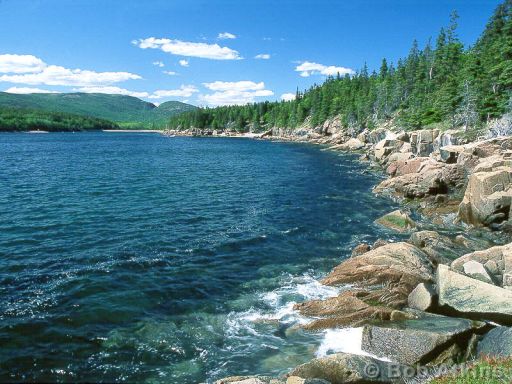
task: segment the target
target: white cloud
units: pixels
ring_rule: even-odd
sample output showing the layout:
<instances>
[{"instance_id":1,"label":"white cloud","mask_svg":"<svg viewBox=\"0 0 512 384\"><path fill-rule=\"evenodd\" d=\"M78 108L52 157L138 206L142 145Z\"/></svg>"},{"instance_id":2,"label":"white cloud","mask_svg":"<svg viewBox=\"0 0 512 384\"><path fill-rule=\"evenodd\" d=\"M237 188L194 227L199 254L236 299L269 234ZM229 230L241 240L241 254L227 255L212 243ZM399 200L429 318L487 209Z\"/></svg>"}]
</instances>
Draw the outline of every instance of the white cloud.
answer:
<instances>
[{"instance_id":1,"label":"white cloud","mask_svg":"<svg viewBox=\"0 0 512 384\"><path fill-rule=\"evenodd\" d=\"M215 91L253 91L262 90L266 87L263 81L258 83L251 81L226 82L221 81L217 81L210 83L203 83L204 86L209 89Z\"/></svg>"},{"instance_id":2,"label":"white cloud","mask_svg":"<svg viewBox=\"0 0 512 384\"><path fill-rule=\"evenodd\" d=\"M88 87L83 87L74 89L74 91L88 93L100 93L109 94L126 95L141 98L146 98L150 96L148 92L143 92L131 91L123 88L112 86L92 86Z\"/></svg>"},{"instance_id":3,"label":"white cloud","mask_svg":"<svg viewBox=\"0 0 512 384\"><path fill-rule=\"evenodd\" d=\"M18 74L23 73L33 73L40 72L46 67L46 63L44 63L41 59L31 55L2 54L0 57L0 73L14 73Z\"/></svg>"},{"instance_id":4,"label":"white cloud","mask_svg":"<svg viewBox=\"0 0 512 384\"><path fill-rule=\"evenodd\" d=\"M30 73L10 75L0 75L0 81L33 85L39 85L43 84L47 85L64 86L90 86L105 85L136 79L142 79L139 75L127 72L97 72L88 70L74 69L70 69L54 65L49 65L37 73Z\"/></svg>"},{"instance_id":5,"label":"white cloud","mask_svg":"<svg viewBox=\"0 0 512 384\"><path fill-rule=\"evenodd\" d=\"M220 39L236 39L237 36L231 33L227 32L222 32L224 33L219 33L217 38Z\"/></svg>"},{"instance_id":6,"label":"white cloud","mask_svg":"<svg viewBox=\"0 0 512 384\"><path fill-rule=\"evenodd\" d=\"M189 61L184 59L180 60L179 61L179 65L185 67L189 67Z\"/></svg>"},{"instance_id":7,"label":"white cloud","mask_svg":"<svg viewBox=\"0 0 512 384\"><path fill-rule=\"evenodd\" d=\"M23 94L42 93L59 93L59 92L42 89L38 88L22 87L12 87L8 89L4 91L4 92L16 94Z\"/></svg>"},{"instance_id":8,"label":"white cloud","mask_svg":"<svg viewBox=\"0 0 512 384\"><path fill-rule=\"evenodd\" d=\"M163 71L163 73L168 75L173 76L177 75L177 72L173 71Z\"/></svg>"},{"instance_id":9,"label":"white cloud","mask_svg":"<svg viewBox=\"0 0 512 384\"><path fill-rule=\"evenodd\" d=\"M157 99L167 97L183 97L187 98L198 92L198 90L195 86L191 85L182 85L179 89L169 90L157 90L147 97L153 99Z\"/></svg>"},{"instance_id":10,"label":"white cloud","mask_svg":"<svg viewBox=\"0 0 512 384\"><path fill-rule=\"evenodd\" d=\"M343 76L347 74L351 75L355 74L355 71L349 68L343 67L331 66L327 66L322 64L311 62L307 61L303 62L295 68L295 71L300 72L300 76L304 77L308 77L312 75L318 75L333 76L339 74Z\"/></svg>"},{"instance_id":11,"label":"white cloud","mask_svg":"<svg viewBox=\"0 0 512 384\"><path fill-rule=\"evenodd\" d=\"M269 54L259 54L254 57L256 59L258 59L267 60L271 58L271 55Z\"/></svg>"},{"instance_id":12,"label":"white cloud","mask_svg":"<svg viewBox=\"0 0 512 384\"><path fill-rule=\"evenodd\" d=\"M281 95L281 100L286 101L290 101L295 100L296 96L296 94L292 93L285 93Z\"/></svg>"},{"instance_id":13,"label":"white cloud","mask_svg":"<svg viewBox=\"0 0 512 384\"><path fill-rule=\"evenodd\" d=\"M265 97L274 95L272 91L265 89L265 84L262 82L257 83L252 81L224 82L220 81L215 81L215 82L203 84L206 88L215 92L211 94L200 95L199 100L211 106L228 105L242 105L254 102L257 97Z\"/></svg>"},{"instance_id":14,"label":"white cloud","mask_svg":"<svg viewBox=\"0 0 512 384\"><path fill-rule=\"evenodd\" d=\"M242 59L240 56L238 51L226 47L222 47L217 44L213 44L189 42L164 38L157 38L151 37L149 38L136 40L132 41L133 44L143 49L159 49L167 53L182 56L203 58L217 60L235 60Z\"/></svg>"},{"instance_id":15,"label":"white cloud","mask_svg":"<svg viewBox=\"0 0 512 384\"><path fill-rule=\"evenodd\" d=\"M165 66L165 64L161 61L156 61L152 63L152 64L161 68Z\"/></svg>"},{"instance_id":16,"label":"white cloud","mask_svg":"<svg viewBox=\"0 0 512 384\"><path fill-rule=\"evenodd\" d=\"M198 91L196 87L191 85L182 85L179 89L169 90L157 90L152 93L146 92L131 91L126 89L113 86L97 87L85 87L74 89L74 91L89 93L98 93L113 94L126 95L140 98L157 99L172 97L189 97Z\"/></svg>"}]
</instances>

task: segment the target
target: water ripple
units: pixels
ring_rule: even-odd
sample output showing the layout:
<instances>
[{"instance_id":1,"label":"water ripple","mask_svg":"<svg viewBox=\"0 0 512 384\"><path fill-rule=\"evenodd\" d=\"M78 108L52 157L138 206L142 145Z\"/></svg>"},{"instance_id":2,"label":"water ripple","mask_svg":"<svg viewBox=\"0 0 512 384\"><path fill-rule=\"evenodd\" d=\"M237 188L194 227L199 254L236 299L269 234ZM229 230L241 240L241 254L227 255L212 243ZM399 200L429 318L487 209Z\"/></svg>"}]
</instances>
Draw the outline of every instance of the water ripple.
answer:
<instances>
[{"instance_id":1,"label":"water ripple","mask_svg":"<svg viewBox=\"0 0 512 384\"><path fill-rule=\"evenodd\" d=\"M315 355L323 335L306 334L296 326L306 320L293 311L294 302L335 295L337 291L317 284L316 279L349 254L351 248L362 240L371 242L380 235L372 220L390 209L391 202L372 195L371 188L378 178L364 173L364 167L354 162L354 156L340 156L305 145L230 139L165 138L159 135L82 133L37 135L0 134L0 332L0 381L108 381L186 383L209 382L222 376L248 373L277 374Z\"/></svg>"}]
</instances>

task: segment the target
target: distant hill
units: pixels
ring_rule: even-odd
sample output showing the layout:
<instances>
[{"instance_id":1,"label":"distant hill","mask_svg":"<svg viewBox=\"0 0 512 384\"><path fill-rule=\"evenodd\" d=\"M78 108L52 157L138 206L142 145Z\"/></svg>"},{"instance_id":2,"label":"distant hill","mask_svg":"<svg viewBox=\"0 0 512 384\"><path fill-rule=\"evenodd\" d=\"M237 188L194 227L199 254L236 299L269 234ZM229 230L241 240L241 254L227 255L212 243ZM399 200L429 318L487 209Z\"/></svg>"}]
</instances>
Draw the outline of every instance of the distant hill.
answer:
<instances>
[{"instance_id":1,"label":"distant hill","mask_svg":"<svg viewBox=\"0 0 512 384\"><path fill-rule=\"evenodd\" d=\"M0 108L19 108L52 112L67 113L109 120L118 123L122 126L144 127L163 126L170 117L181 113L194 110L195 106L176 101L169 101L157 106L132 96L88 93L29 94L15 94L0 92Z\"/></svg>"}]
</instances>

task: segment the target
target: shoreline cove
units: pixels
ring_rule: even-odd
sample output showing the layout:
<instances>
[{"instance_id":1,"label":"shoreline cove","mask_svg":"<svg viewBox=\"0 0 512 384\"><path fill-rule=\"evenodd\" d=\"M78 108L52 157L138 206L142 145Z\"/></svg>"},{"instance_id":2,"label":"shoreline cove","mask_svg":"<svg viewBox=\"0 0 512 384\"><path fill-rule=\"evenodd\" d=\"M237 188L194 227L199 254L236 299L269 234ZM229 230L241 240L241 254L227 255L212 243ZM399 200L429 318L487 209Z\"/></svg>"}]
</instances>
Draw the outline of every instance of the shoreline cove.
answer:
<instances>
[{"instance_id":1,"label":"shoreline cove","mask_svg":"<svg viewBox=\"0 0 512 384\"><path fill-rule=\"evenodd\" d=\"M400 209L380 219L378 224L388 227L391 232L405 232L411 236L407 242L372 244L362 243L353 250L352 258L344 261L319 282L326 285L353 284L355 296L342 292L338 297L311 301L293 306L295 310L313 320L300 326L315 333L324 329L324 338L316 353L317 359L299 366L282 377L246 376L232 376L216 381L217 384L232 383L302 383L306 380L324 380L332 383L345 382L338 369L351 369L368 357L378 364L428 364L441 367L437 372L431 369L425 378L423 367L417 367L416 382L426 382L449 372L457 372L461 366L469 367L473 358L482 353L478 345L485 342L489 330L496 326L512 324L506 319L509 308L498 305L499 320L496 324L490 314L472 314L471 308L455 312L448 306L458 307L458 296L442 307L437 302L443 299L443 274L435 270L451 265L456 274L478 282L483 279L468 268L455 268L463 259L472 260L478 252L489 255L471 261L488 277L483 290L499 286L496 296L479 298L479 291L471 292L472 300L496 300L507 291L499 270L489 271L493 250L500 249L503 259L509 256L507 245L512 239L508 222L511 206L485 207L488 196L503 190L506 196L512 195L512 137L500 137L488 139L466 140L462 131L423 130L408 132L380 129L353 135L338 127L331 128L332 121L327 121L320 129L297 132L276 129L251 137L255 139L296 142L321 145L327 151L356 153L372 169L378 169L388 177L374 187L374 193L391 197L400 203ZM482 324L467 333L470 337L448 339L443 352L420 354L415 358L404 358L411 353L410 339L414 340L419 330L438 338L441 332L424 324L430 321L463 324L465 318L481 320ZM391 262L397 253L406 259L414 255L424 266L424 276L419 276L406 263L400 273L410 274L411 283L382 271L382 267L393 268ZM494 174L496 169L503 174L501 188L491 185L491 190L471 185ZM402 378L369 377L359 368L351 372L371 382L375 379L392 382ZM397 337L401 339L395 347L399 352L392 352L383 347ZM359 289L371 298L370 302L357 298ZM394 327L405 327L400 336L388 331ZM187 136L203 136L201 131L194 130L183 134ZM376 289L372 284L391 283L399 288L382 286ZM383 332L376 341L368 337L374 332ZM376 261L390 252L390 262ZM426 293L419 296L419 288L426 285ZM371 264L374 260L379 266L373 271ZM207 137L220 135L208 131ZM181 135L176 130L166 135ZM387 295L396 296L391 299L381 299Z\"/></svg>"},{"instance_id":2,"label":"shoreline cove","mask_svg":"<svg viewBox=\"0 0 512 384\"><path fill-rule=\"evenodd\" d=\"M134 347L134 353L157 351L178 360L165 369L165 363L156 361L150 376L128 376L142 381L158 379L185 382L264 384L298 383L311 379L337 383L347 379L331 372L348 369L353 375L365 377L360 368L375 363L381 371L417 365L452 366L477 354L493 331L509 324L508 309L495 302L496 314L481 313L460 305L456 296L444 294L445 278L456 288L459 279L469 279L476 292L490 292L473 306L485 305L497 295L508 294L506 260L512 250L507 222L490 208L470 211L489 212L487 217L466 214L462 200L477 207L487 200L479 195L508 192L507 178L497 180L503 184L499 191L478 187L477 182L510 166L507 157L512 148L512 137L468 142L458 138L458 132L400 132L378 130L353 137L342 133L281 136L266 134L263 139L277 142L269 146L258 137L232 142L219 134L214 140L185 140L173 132L169 141L160 135L81 133L82 142L65 134L37 135L29 140L33 145L64 143L75 154L80 146L111 151L115 160L119 150L137 159L164 153L172 158L153 169L157 156L150 161L152 171L145 178L136 172L128 185L106 184L90 196L98 196L108 208L108 194L121 187L119 201L128 204L123 210L135 212L134 226L126 234L120 233L119 243L128 253L111 254L107 260L93 256L100 263L92 269L110 275L126 264L128 277L131 269L162 268L164 280L168 280L166 253L152 254L160 245L141 253L143 245L123 245L135 233L153 236L169 221L167 194L154 196L154 203L142 200L148 187L135 181L158 180L156 191L177 183L167 172L184 155L188 156L172 170L183 177L180 187L196 166L190 162L200 153L210 154L203 162L204 178L200 185L210 185L215 192L220 186L209 182L210 171L231 178L225 183L239 185L240 170L246 179L265 183L269 192L275 186L271 180L262 179L262 175L286 174L282 190L267 196L266 204L248 195L244 201L256 203L243 226L258 228L261 212L304 208L309 201L300 199L290 207L288 186L318 184L324 188L305 216L287 218L286 225L253 231L247 239L239 236L245 229L237 227L215 246L185 243L181 251L174 244L169 252L198 258L192 272L204 271L203 263L211 259L212 265L255 263L241 258L240 253L255 252L260 259L280 242L288 254L286 265L269 260L256 266L257 276L240 277L242 289L216 303L206 294L204 307L185 307L186 295L175 302L192 313L167 316L177 310L170 304L160 304L163 311L153 312L147 301L137 299L148 314L125 324L108 314L115 326L95 341L99 349L89 357L97 366L110 365L109 380L121 370L122 354ZM231 157L242 159L241 154L256 153L265 168L255 170L250 159L238 171L218 164L208 168L219 155ZM313 234L312 243L289 247L305 235L304 222L328 219L334 223ZM47 315L12 301L6 317L13 320L27 311L44 319ZM179 194L191 197L198 215L204 207L200 189L193 188ZM84 273L79 269L62 269L64 287ZM178 221L196 229L206 218L186 214ZM329 181L341 174L351 181L341 189L328 190ZM117 167L102 170L122 176L127 169L138 170L116 160ZM49 301L39 299L43 308L58 308L61 292ZM360 210L338 211L353 203L354 194L359 195ZM212 277L223 285L241 271ZM152 215L141 216L131 208L141 203ZM278 167L273 173L266 168L269 152ZM337 234L339 222L345 230L356 228L349 236ZM170 289L164 285L158 288L165 303ZM180 289L188 292L195 282L189 278ZM14 143L29 135L6 135ZM321 169L326 170L323 179L311 179ZM189 353L184 340L189 340L196 350ZM315 255L294 260L302 252L311 252ZM140 282L137 289L143 292L149 282ZM147 142L142 153L137 149L141 141ZM74 371L63 371L60 377L68 377ZM215 252L221 252L222 260L216 261ZM419 352L414 349L429 340ZM136 201L130 197L140 189ZM471 227L461 221L474 220ZM143 218L154 216L155 221L149 222ZM150 223L153 231L142 230ZM307 145L286 145L291 141ZM19 273L15 263L12 276ZM228 207L239 213L241 207ZM274 255L280 255L283 249L279 247ZM68 163L75 170L76 160ZM173 243L166 240L164 250ZM209 309L220 305L222 311ZM187 229L183 238L192 236ZM474 189L470 197L464 191ZM90 163L98 166L92 155ZM224 205L220 197L215 203ZM252 361L244 361L250 353Z\"/></svg>"},{"instance_id":3,"label":"shoreline cove","mask_svg":"<svg viewBox=\"0 0 512 384\"><path fill-rule=\"evenodd\" d=\"M244 372L261 371L276 375L315 356L316 349L323 342L324 334L303 332L298 326L309 321L292 307L306 300L320 300L338 296L340 288L321 285L318 280L363 237L375 242L373 218L383 214L391 202L371 195L371 185L381 178L352 163L353 155L338 156L308 145L295 145L248 140L170 139L157 135L89 133L37 135L14 134L2 136L4 166L16 162L19 172L8 172L9 193L19 197L10 200L0 243L10 256L4 261L7 306L2 336L18 340L18 346L1 365L16 368L1 374L15 381L18 372L39 381L83 377L114 381L122 376L134 381L211 382L243 366ZM50 331L56 348L69 348L74 352L45 359L47 348L40 340ZM371 209L364 213L354 211L351 203L354 190ZM38 371L19 357L25 346L33 348ZM33 201L43 211L33 219L31 200L36 187L38 199ZM40 324L36 335L25 329L24 324ZM27 156L25 152L45 154L45 162ZM27 184L39 175L45 175L45 183ZM345 230L349 222L361 228L359 232ZM132 367L132 355L137 357L143 369ZM36 166L37 173L22 171ZM72 345L65 339L75 334Z\"/></svg>"}]
</instances>

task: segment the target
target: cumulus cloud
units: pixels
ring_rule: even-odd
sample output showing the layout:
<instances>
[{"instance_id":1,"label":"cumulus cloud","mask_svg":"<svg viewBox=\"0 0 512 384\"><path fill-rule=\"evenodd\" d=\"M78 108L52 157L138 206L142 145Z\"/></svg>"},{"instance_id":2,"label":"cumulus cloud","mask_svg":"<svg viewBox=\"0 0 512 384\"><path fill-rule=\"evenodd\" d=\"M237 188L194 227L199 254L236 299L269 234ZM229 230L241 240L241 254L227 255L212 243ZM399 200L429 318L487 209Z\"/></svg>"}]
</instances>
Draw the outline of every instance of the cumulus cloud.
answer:
<instances>
[{"instance_id":1,"label":"cumulus cloud","mask_svg":"<svg viewBox=\"0 0 512 384\"><path fill-rule=\"evenodd\" d=\"M237 36L231 33L228 32L218 33L218 39L236 39Z\"/></svg>"},{"instance_id":2,"label":"cumulus cloud","mask_svg":"<svg viewBox=\"0 0 512 384\"><path fill-rule=\"evenodd\" d=\"M308 77L312 75L318 75L333 76L339 74L343 76L347 74L351 75L355 74L355 71L349 68L344 67L332 66L327 66L322 64L311 62L305 61L298 65L295 69L295 71L300 72L300 76L304 77Z\"/></svg>"},{"instance_id":3,"label":"cumulus cloud","mask_svg":"<svg viewBox=\"0 0 512 384\"><path fill-rule=\"evenodd\" d=\"M256 59L258 59L267 60L271 58L271 55L269 54L259 54L254 57Z\"/></svg>"},{"instance_id":4,"label":"cumulus cloud","mask_svg":"<svg viewBox=\"0 0 512 384\"><path fill-rule=\"evenodd\" d=\"M189 67L189 61L184 59L180 60L179 61L179 65L185 67Z\"/></svg>"},{"instance_id":5,"label":"cumulus cloud","mask_svg":"<svg viewBox=\"0 0 512 384\"><path fill-rule=\"evenodd\" d=\"M151 93L143 91L141 92L136 91L132 91L122 88L113 86L95 87L86 87L78 88L74 89L75 91L89 93L98 93L113 94L126 95L140 98L157 99L173 97L189 97L198 91L196 87L191 85L182 85L179 89L167 90L157 90Z\"/></svg>"},{"instance_id":6,"label":"cumulus cloud","mask_svg":"<svg viewBox=\"0 0 512 384\"><path fill-rule=\"evenodd\" d=\"M263 81L258 83L251 81L244 81L230 82L216 81L209 83L203 83L204 86L209 89L215 91L253 91L262 90L266 87Z\"/></svg>"},{"instance_id":7,"label":"cumulus cloud","mask_svg":"<svg viewBox=\"0 0 512 384\"><path fill-rule=\"evenodd\" d=\"M59 86L82 86L105 85L136 79L142 79L139 75L127 72L97 72L88 70L74 69L70 69L54 65L50 65L36 73L12 74L5 74L0 76L0 81L33 85L42 85L40 84Z\"/></svg>"},{"instance_id":8,"label":"cumulus cloud","mask_svg":"<svg viewBox=\"0 0 512 384\"><path fill-rule=\"evenodd\" d=\"M211 94L204 94L199 96L200 101L211 106L230 105L242 105L254 102L257 97L265 97L274 95L272 91L265 89L265 84L262 82L257 83L252 81L246 81L230 82L216 81L211 83L202 83L208 89L215 92Z\"/></svg>"},{"instance_id":9,"label":"cumulus cloud","mask_svg":"<svg viewBox=\"0 0 512 384\"><path fill-rule=\"evenodd\" d=\"M236 60L241 59L238 51L226 47L222 47L217 44L213 44L189 42L165 38L158 38L150 37L150 38L134 40L132 43L142 49L158 49L170 54L182 56L203 58L217 60Z\"/></svg>"},{"instance_id":10,"label":"cumulus cloud","mask_svg":"<svg viewBox=\"0 0 512 384\"><path fill-rule=\"evenodd\" d=\"M166 65L161 61L156 61L152 63L154 65L159 67L163 67Z\"/></svg>"},{"instance_id":11,"label":"cumulus cloud","mask_svg":"<svg viewBox=\"0 0 512 384\"><path fill-rule=\"evenodd\" d=\"M74 91L88 93L100 93L111 94L126 95L141 98L145 98L149 97L149 92L143 92L131 91L123 88L112 86L91 86L89 87L83 87L74 89Z\"/></svg>"},{"instance_id":12,"label":"cumulus cloud","mask_svg":"<svg viewBox=\"0 0 512 384\"><path fill-rule=\"evenodd\" d=\"M59 93L57 92L38 88L22 87L12 87L8 89L4 91L4 92L16 94L24 94L43 93Z\"/></svg>"},{"instance_id":13,"label":"cumulus cloud","mask_svg":"<svg viewBox=\"0 0 512 384\"><path fill-rule=\"evenodd\" d=\"M163 71L163 73L168 75L173 76L177 75L177 72L173 71Z\"/></svg>"},{"instance_id":14,"label":"cumulus cloud","mask_svg":"<svg viewBox=\"0 0 512 384\"><path fill-rule=\"evenodd\" d=\"M295 100L296 96L296 94L292 93L285 93L281 95L281 100L286 101L290 101Z\"/></svg>"},{"instance_id":15,"label":"cumulus cloud","mask_svg":"<svg viewBox=\"0 0 512 384\"><path fill-rule=\"evenodd\" d=\"M41 59L31 55L2 54L0 57L0 73L13 73L17 74L24 73L33 73L40 72L46 67L46 63L44 63Z\"/></svg>"},{"instance_id":16,"label":"cumulus cloud","mask_svg":"<svg viewBox=\"0 0 512 384\"><path fill-rule=\"evenodd\" d=\"M157 90L147 97L153 99L158 99L168 97L184 97L186 98L191 96L195 93L199 92L195 86L191 85L182 85L179 89L169 90Z\"/></svg>"}]
</instances>

